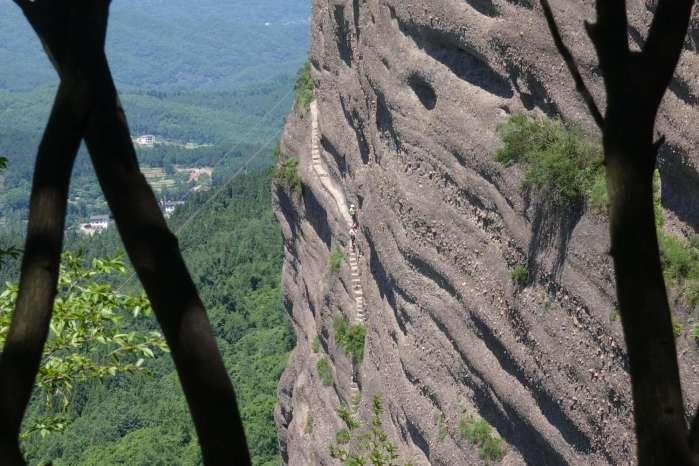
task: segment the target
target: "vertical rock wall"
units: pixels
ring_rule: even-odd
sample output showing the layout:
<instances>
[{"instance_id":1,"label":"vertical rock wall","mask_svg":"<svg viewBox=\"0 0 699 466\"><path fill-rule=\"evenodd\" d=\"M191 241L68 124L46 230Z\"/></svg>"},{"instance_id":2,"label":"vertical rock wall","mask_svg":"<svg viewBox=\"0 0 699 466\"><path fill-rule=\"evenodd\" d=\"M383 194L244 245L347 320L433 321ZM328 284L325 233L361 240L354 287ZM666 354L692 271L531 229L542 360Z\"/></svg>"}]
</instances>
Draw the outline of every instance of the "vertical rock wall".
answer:
<instances>
[{"instance_id":1,"label":"vertical rock wall","mask_svg":"<svg viewBox=\"0 0 699 466\"><path fill-rule=\"evenodd\" d=\"M292 465L339 464L328 455L337 431L344 427L335 410L358 400L357 415L367 422L372 395L384 400L383 428L398 448L402 461L420 465L482 465L477 449L462 437L458 426L466 414L477 414L489 422L508 445L504 465L633 465L634 444L628 370L620 324L612 319L615 301L605 219L582 208L554 212L520 190L522 172L496 164L492 157L499 144L495 126L513 113L554 116L577 122L593 133L594 128L549 37L538 3L530 0L314 0L311 61L316 90L317 130L312 111L290 114L280 147L286 156L297 156L304 188L302 197L275 189L276 210L285 238L284 293L299 343L281 380L277 420L284 461ZM666 97L658 126L669 140L661 154L662 196L670 230L685 234L695 233L699 224L697 159L697 58L693 31L675 81ZM583 30L583 20L593 16L590 1L552 1L564 35L601 106L605 105L593 49ZM337 315L357 318L357 289L361 290L367 333L364 361L355 367L336 345L332 322ZM699 391L696 343L687 333L677 339L688 411L693 411ZM632 44L641 44L652 14L653 2L629 1ZM347 251L350 202L359 206L358 258L354 277ZM527 264L530 282L522 288L512 283L511 270L517 264ZM327 358L334 378L331 387L322 384L315 366L320 358ZM330 271L327 260L333 247L346 251L340 271ZM688 328L693 315L677 302L675 317ZM321 350L312 349L317 336Z\"/></svg>"}]
</instances>

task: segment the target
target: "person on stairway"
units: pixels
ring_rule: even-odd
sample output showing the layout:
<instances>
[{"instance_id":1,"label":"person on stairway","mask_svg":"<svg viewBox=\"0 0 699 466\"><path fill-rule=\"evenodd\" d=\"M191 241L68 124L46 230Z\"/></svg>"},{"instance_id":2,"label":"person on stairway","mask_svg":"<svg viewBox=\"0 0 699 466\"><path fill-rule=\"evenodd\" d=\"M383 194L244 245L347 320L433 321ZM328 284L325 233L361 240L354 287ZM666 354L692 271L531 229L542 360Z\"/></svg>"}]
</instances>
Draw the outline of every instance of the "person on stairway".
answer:
<instances>
[{"instance_id":1,"label":"person on stairway","mask_svg":"<svg viewBox=\"0 0 699 466\"><path fill-rule=\"evenodd\" d=\"M350 205L349 212L351 217L354 222L356 223L356 219L357 209L355 205L353 204Z\"/></svg>"},{"instance_id":2,"label":"person on stairway","mask_svg":"<svg viewBox=\"0 0 699 466\"><path fill-rule=\"evenodd\" d=\"M350 233L351 244L352 250L356 250L356 241L357 227L358 229L356 222L351 225L349 235Z\"/></svg>"}]
</instances>

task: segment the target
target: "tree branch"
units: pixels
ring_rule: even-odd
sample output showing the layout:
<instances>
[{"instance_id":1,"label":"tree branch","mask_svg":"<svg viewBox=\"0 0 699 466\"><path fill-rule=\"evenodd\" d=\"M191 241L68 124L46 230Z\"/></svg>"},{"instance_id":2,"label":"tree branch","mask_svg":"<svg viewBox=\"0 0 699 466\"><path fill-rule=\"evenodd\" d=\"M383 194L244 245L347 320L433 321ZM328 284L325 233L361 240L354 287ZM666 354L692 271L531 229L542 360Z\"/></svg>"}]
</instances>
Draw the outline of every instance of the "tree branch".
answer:
<instances>
[{"instance_id":1,"label":"tree branch","mask_svg":"<svg viewBox=\"0 0 699 466\"><path fill-rule=\"evenodd\" d=\"M560 54L564 60L576 84L576 88L584 100L596 123L601 130L604 126L604 119L589 89L583 79L573 56L571 52L565 44L562 38L557 24L548 0L540 0L541 5L550 31L555 44Z\"/></svg>"},{"instance_id":2,"label":"tree branch","mask_svg":"<svg viewBox=\"0 0 699 466\"><path fill-rule=\"evenodd\" d=\"M655 14L641 55L642 69L653 70L648 74L646 95L650 106L658 107L667 88L672 78L683 49L689 23L694 0L659 0Z\"/></svg>"},{"instance_id":3,"label":"tree branch","mask_svg":"<svg viewBox=\"0 0 699 466\"><path fill-rule=\"evenodd\" d=\"M626 0L596 0L597 24L586 23L587 32L593 43L597 52L600 66L604 79L607 97L607 108L611 107L610 99L614 99L621 94L626 85L627 74L629 66L628 25L626 13Z\"/></svg>"}]
</instances>

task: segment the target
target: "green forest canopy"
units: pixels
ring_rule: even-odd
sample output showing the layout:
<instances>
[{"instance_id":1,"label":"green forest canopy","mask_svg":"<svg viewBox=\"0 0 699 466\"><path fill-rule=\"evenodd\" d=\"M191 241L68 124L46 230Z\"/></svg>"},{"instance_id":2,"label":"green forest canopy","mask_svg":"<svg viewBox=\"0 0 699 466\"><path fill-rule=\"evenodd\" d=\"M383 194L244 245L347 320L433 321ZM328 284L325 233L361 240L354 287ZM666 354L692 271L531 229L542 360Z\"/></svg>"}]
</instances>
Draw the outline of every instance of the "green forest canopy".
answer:
<instances>
[{"instance_id":1,"label":"green forest canopy","mask_svg":"<svg viewBox=\"0 0 699 466\"><path fill-rule=\"evenodd\" d=\"M133 134L152 134L176 141L212 144L211 148L181 152L176 156L164 156L162 152L141 150L139 156L143 164L170 167L175 163L197 166L217 161L234 146L238 147L218 175L239 164L241 155L248 155L277 134L293 99L292 90L297 71L306 60L308 45L308 22L310 7L308 0L263 0L259 2L232 3L203 0L193 3L184 0L123 0L113 3L108 40L108 53ZM0 153L10 160L0 186L0 217L15 225L25 217L34 158L52 101L57 79L35 35L17 7L11 2L0 2L0 64L12 64L0 67ZM107 213L86 155L82 150L75 167L71 198L74 202L80 192L83 205L70 204L70 224L76 217Z\"/></svg>"},{"instance_id":2,"label":"green forest canopy","mask_svg":"<svg viewBox=\"0 0 699 466\"><path fill-rule=\"evenodd\" d=\"M180 236L183 252L208 311L225 362L234 383L255 465L277 465L279 461L273 411L276 400L276 385L295 341L283 306L280 289L282 254L282 238L271 208L271 169L263 169L240 177L197 217L196 228L188 228ZM45 437L33 436L26 444L32 464L53 459L55 465L97 465L130 464L199 465L201 461L195 434L171 360L166 354L147 363L154 375L117 376L102 384L95 382L77 386L69 411L75 419L63 434L53 434ZM114 233L110 232L92 239L76 238L69 241L68 249L84 249L86 257L116 253L121 249ZM177 225L203 204L208 196L202 194L197 196L172 218L173 225ZM27 423L41 414L40 405L34 404Z\"/></svg>"}]
</instances>

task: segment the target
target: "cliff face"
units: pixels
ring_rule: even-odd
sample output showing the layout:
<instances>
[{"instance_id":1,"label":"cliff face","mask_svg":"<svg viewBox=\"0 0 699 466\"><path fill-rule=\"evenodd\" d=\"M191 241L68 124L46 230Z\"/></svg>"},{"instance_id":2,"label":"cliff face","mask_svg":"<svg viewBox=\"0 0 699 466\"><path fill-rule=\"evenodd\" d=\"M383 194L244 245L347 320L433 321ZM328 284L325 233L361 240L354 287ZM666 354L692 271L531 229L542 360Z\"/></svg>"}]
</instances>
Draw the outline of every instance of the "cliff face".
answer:
<instances>
[{"instance_id":1,"label":"cliff face","mask_svg":"<svg viewBox=\"0 0 699 466\"><path fill-rule=\"evenodd\" d=\"M537 1L528 0L314 0L311 68L316 86L316 102L306 114L289 116L282 141L282 153L297 156L304 192L299 198L276 188L276 210L285 238L284 292L298 341L280 385L277 421L284 461L292 465L338 464L328 453L336 432L344 426L335 410L360 399L356 415L367 422L372 395L384 400L383 428L398 448L402 460L418 465L481 465L477 449L458 432L461 420L470 412L486 419L508 445L501 465L632 465L634 445L628 369L620 323L610 318L616 308L606 220L582 209L553 212L520 190L522 172L496 164L492 155L500 144L495 126L513 113L557 116L595 130L551 41ZM693 31L676 78L666 97L658 125L668 142L661 154L662 199L670 229L680 235L696 232L699 225L697 156L691 153L698 141L696 76L699 72ZM605 105L594 51L583 30L583 20L593 16L590 1L552 1L564 35L601 106ZM367 326L364 361L355 367L336 345L332 321L339 314ZM688 412L694 410L699 392L698 355L693 337L685 333L677 341ZM653 1L629 1L632 44L640 44L652 16ZM350 254L348 204L358 205L358 254ZM514 286L510 271L518 263L527 264L531 279L525 287ZM318 360L327 356L334 383L324 386L315 367ZM327 259L335 246L346 252L339 272L330 271ZM688 328L692 314L677 301L674 316ZM318 336L320 351L312 350Z\"/></svg>"}]
</instances>

